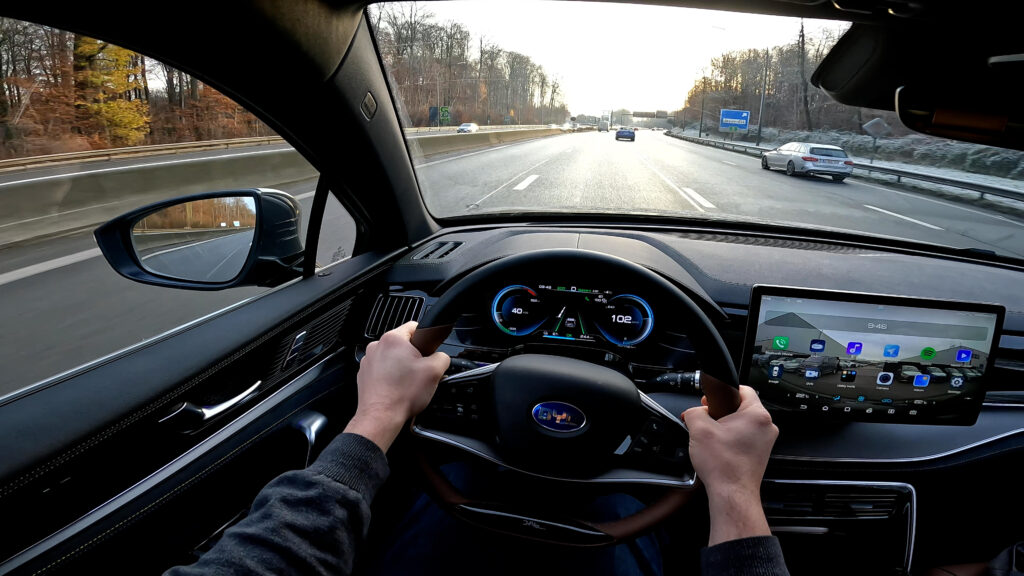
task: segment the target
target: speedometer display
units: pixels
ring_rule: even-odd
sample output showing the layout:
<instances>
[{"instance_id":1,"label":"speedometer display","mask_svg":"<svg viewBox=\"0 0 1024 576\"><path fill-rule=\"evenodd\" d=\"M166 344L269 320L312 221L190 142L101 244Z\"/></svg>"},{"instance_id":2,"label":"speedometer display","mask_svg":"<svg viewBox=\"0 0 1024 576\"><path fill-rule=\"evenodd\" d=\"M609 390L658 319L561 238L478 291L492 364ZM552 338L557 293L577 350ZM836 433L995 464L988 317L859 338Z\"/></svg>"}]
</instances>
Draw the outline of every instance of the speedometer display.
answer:
<instances>
[{"instance_id":1,"label":"speedometer display","mask_svg":"<svg viewBox=\"0 0 1024 576\"><path fill-rule=\"evenodd\" d=\"M597 324L604 337L614 344L621 346L631 346L643 341L650 333L653 327L653 314L648 303L636 295L626 294L613 297L609 300L604 312L604 316L597 319Z\"/></svg>"},{"instance_id":2,"label":"speedometer display","mask_svg":"<svg viewBox=\"0 0 1024 576\"><path fill-rule=\"evenodd\" d=\"M532 334L544 339L590 342L602 339L622 348L634 346L645 340L653 329L654 315L650 306L642 297L631 294L617 294L613 291L568 285L538 284L535 289L529 286L519 284L506 287L497 293L492 303L491 315L495 324L502 332L514 336L524 336Z\"/></svg>"},{"instance_id":3,"label":"speedometer display","mask_svg":"<svg viewBox=\"0 0 1024 576\"><path fill-rule=\"evenodd\" d=\"M509 335L518 336L525 336L537 330L546 318L541 302L536 292L527 286L519 285L513 285L505 288L498 293L492 302L492 317L497 327Z\"/></svg>"}]
</instances>

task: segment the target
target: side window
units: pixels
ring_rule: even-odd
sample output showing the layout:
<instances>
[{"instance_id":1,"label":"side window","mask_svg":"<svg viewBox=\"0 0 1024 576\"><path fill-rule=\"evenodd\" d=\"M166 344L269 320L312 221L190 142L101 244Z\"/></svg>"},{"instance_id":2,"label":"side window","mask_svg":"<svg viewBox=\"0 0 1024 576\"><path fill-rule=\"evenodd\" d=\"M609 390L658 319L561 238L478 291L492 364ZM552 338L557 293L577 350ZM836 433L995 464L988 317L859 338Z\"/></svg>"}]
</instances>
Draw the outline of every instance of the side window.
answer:
<instances>
[{"instance_id":1,"label":"side window","mask_svg":"<svg viewBox=\"0 0 1024 576\"><path fill-rule=\"evenodd\" d=\"M91 234L98 225L122 213L156 201L195 193L256 187L277 189L297 197L308 219L318 176L316 169L257 117L210 86L161 62L98 39L12 19L0 18L0 327L0 397L144 341L265 291L248 287L216 292L181 291L139 284L118 276L102 257ZM356 226L338 201L330 199L320 238L322 266L351 256Z\"/></svg>"}]
</instances>

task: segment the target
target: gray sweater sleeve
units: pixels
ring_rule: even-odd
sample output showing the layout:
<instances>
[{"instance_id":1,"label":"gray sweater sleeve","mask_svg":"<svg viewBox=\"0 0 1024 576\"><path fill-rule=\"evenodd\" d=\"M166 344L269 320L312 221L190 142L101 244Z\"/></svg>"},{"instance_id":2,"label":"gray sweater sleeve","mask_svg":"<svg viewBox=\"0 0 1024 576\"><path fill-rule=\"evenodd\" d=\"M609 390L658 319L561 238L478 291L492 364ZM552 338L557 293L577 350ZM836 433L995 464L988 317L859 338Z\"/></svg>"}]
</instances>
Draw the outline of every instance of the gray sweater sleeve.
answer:
<instances>
[{"instance_id":1,"label":"gray sweater sleeve","mask_svg":"<svg viewBox=\"0 0 1024 576\"><path fill-rule=\"evenodd\" d=\"M701 553L701 573L706 576L789 576L778 539L774 536L759 536L728 541L703 549Z\"/></svg>"},{"instance_id":2,"label":"gray sweater sleeve","mask_svg":"<svg viewBox=\"0 0 1024 576\"><path fill-rule=\"evenodd\" d=\"M164 576L185 576L213 574L248 575L311 574L351 574L356 548L366 534L370 520L370 505L377 490L388 475L387 460L383 453L372 441L355 434L340 434L324 450L316 462L306 469L284 473L266 485L256 497L249 515L235 526L226 531L220 541L194 564L170 569Z\"/></svg>"}]
</instances>

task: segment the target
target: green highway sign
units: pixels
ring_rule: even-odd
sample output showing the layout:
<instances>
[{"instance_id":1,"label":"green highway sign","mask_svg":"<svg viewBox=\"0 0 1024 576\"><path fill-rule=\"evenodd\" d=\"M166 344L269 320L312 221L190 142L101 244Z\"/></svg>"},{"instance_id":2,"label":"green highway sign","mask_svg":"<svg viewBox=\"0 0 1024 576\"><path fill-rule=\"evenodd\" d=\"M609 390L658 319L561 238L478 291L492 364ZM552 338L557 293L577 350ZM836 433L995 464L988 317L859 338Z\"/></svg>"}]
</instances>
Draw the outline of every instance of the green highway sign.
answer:
<instances>
[{"instance_id":1,"label":"green highway sign","mask_svg":"<svg viewBox=\"0 0 1024 576\"><path fill-rule=\"evenodd\" d=\"M440 122L443 124L448 124L450 121L450 114L448 106L441 106L440 109Z\"/></svg>"}]
</instances>

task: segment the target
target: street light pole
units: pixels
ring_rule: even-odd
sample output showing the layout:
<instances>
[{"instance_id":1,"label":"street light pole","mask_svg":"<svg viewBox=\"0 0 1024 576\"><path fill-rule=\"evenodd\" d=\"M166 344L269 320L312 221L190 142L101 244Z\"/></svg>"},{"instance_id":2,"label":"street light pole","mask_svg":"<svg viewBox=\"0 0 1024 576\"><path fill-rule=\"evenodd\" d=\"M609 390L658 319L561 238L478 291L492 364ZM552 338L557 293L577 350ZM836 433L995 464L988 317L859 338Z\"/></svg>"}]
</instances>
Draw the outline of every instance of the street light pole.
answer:
<instances>
[{"instance_id":1,"label":"street light pole","mask_svg":"<svg viewBox=\"0 0 1024 576\"><path fill-rule=\"evenodd\" d=\"M759 146L761 141L763 121L763 112L766 88L768 67L768 62L769 52L767 47L765 50L765 62L763 74L763 78L760 101L758 120L758 131L756 139L755 146Z\"/></svg>"},{"instance_id":2,"label":"street light pole","mask_svg":"<svg viewBox=\"0 0 1024 576\"><path fill-rule=\"evenodd\" d=\"M704 112L705 101L707 89L706 84L706 76L702 76L702 81L703 89L702 93L701 110L699 127L698 138L702 137L703 132Z\"/></svg>"}]
</instances>

